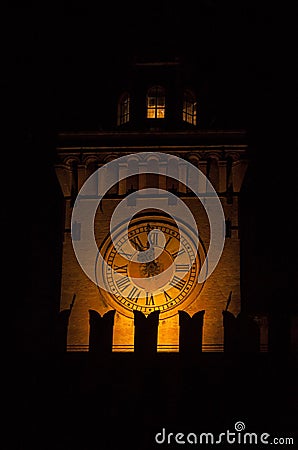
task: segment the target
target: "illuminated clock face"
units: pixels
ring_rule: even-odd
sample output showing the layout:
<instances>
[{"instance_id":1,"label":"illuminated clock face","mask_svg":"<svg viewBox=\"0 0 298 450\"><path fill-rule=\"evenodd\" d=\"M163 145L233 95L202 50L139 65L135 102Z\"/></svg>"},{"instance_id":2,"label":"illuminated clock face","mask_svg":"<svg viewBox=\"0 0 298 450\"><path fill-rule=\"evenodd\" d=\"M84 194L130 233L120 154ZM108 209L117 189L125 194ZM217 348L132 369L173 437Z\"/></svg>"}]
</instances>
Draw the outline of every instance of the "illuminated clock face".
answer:
<instances>
[{"instance_id":1,"label":"illuminated clock face","mask_svg":"<svg viewBox=\"0 0 298 450\"><path fill-rule=\"evenodd\" d=\"M190 230L185 227L181 234L181 226L177 227L174 221L167 218L148 216L143 218L139 218L131 221L128 228L120 227L113 235L113 243L109 236L100 250L104 260L107 264L97 268L101 273L105 283L107 299L110 305L126 316L132 317L132 310L138 310L147 315L153 311L159 310L163 317L168 317L177 313L178 309L184 309L200 291L202 287L197 281L202 261L202 252L195 248Z\"/></svg>"}]
</instances>

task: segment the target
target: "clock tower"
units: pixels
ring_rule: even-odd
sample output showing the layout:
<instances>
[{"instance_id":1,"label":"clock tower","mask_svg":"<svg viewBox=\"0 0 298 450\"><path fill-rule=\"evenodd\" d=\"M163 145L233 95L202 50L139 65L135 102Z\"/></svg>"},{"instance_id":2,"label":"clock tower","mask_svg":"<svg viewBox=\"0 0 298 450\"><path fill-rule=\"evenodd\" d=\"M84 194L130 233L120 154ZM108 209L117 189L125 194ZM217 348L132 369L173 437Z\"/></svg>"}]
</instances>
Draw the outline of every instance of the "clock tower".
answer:
<instances>
[{"instance_id":1,"label":"clock tower","mask_svg":"<svg viewBox=\"0 0 298 450\"><path fill-rule=\"evenodd\" d=\"M179 351L179 319L182 310L191 317L203 310L202 351L223 351L224 339L223 314L229 298L229 311L235 316L241 311L239 194L248 164L248 148L246 130L225 128L210 115L204 83L179 59L139 60L135 61L125 77L117 85L112 125L106 129L61 132L58 136L55 168L65 200L64 233L60 311L68 310L67 351L88 351L90 340L90 311L95 311L102 317L109 311L114 311L112 351L134 351L135 311L147 317L152 313L158 311L157 351ZM96 252L86 249L89 244L88 229L96 245ZM215 243L217 255L211 254ZM213 210L218 212L215 222Z\"/></svg>"}]
</instances>

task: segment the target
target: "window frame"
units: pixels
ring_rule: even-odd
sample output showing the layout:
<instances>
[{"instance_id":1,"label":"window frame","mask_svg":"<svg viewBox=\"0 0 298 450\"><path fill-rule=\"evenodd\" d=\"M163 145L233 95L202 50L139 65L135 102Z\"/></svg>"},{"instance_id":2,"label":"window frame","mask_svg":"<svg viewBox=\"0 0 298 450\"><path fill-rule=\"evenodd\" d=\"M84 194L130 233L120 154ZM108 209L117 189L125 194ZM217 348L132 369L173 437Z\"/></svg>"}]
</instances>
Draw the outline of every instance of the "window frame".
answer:
<instances>
[{"instance_id":1,"label":"window frame","mask_svg":"<svg viewBox=\"0 0 298 450\"><path fill-rule=\"evenodd\" d=\"M124 92L120 97L118 103L117 126L118 125L119 126L129 122L130 120L130 95L128 92Z\"/></svg>"},{"instance_id":2,"label":"window frame","mask_svg":"<svg viewBox=\"0 0 298 450\"><path fill-rule=\"evenodd\" d=\"M182 117L183 121L195 126L197 125L197 101L196 97L192 91L190 90L185 90L183 96L183 100Z\"/></svg>"},{"instance_id":3,"label":"window frame","mask_svg":"<svg viewBox=\"0 0 298 450\"><path fill-rule=\"evenodd\" d=\"M147 119L164 119L166 114L166 103L165 88L159 85L155 85L150 87L147 91L146 100L146 115ZM150 114L151 111L154 114Z\"/></svg>"}]
</instances>

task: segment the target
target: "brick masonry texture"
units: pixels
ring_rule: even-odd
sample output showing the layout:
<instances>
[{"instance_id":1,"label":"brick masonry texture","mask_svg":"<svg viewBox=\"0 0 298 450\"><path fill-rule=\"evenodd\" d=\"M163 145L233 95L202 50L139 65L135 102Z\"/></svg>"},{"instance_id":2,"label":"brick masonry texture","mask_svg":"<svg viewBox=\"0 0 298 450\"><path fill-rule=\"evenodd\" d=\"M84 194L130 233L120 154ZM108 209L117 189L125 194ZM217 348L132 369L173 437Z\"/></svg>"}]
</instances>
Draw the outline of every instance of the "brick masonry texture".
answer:
<instances>
[{"instance_id":1,"label":"brick masonry texture","mask_svg":"<svg viewBox=\"0 0 298 450\"><path fill-rule=\"evenodd\" d=\"M186 310L191 315L200 310L205 310L203 334L203 345L215 344L223 345L223 337L222 312L225 308L230 291L232 291L232 299L229 310L235 314L240 311L240 255L238 234L236 229L231 238L226 238L223 252L220 261L211 276L207 279L198 295L199 286L191 293L192 299ZM68 336L68 344L72 346L88 346L89 334L89 309L94 309L102 315L112 307L108 304L108 297L105 291L97 286L88 278L79 265L73 250L70 232L66 232L63 249L63 267L61 293L61 310L68 308L74 294L76 294L76 300L70 316ZM133 317L129 318L117 312L115 316L114 331L114 349L123 349L133 346L134 332ZM167 319L163 319L161 313L158 332L158 343L160 349L164 346L178 347L179 331L178 309L175 315ZM103 200L102 210L97 212L95 222L95 231L96 239L99 245L108 237L111 216L119 200ZM187 198L185 202L192 212L197 224L200 237L206 249L208 249L209 239L209 225L207 216L203 207L199 200L195 198ZM226 204L225 198L221 198L225 216L232 220L233 226L237 225L238 209L237 199L235 196L232 204ZM66 228L69 229L71 210L68 202L66 214Z\"/></svg>"}]
</instances>

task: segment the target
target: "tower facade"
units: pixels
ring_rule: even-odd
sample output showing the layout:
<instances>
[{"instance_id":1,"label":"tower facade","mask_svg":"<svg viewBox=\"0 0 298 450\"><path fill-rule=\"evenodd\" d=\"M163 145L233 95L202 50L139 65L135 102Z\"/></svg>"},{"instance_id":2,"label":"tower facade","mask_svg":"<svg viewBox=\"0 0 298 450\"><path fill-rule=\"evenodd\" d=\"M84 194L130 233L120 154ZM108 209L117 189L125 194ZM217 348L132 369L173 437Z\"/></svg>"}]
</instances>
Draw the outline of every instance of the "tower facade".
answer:
<instances>
[{"instance_id":1,"label":"tower facade","mask_svg":"<svg viewBox=\"0 0 298 450\"><path fill-rule=\"evenodd\" d=\"M68 325L67 350L88 350L90 334L90 310L95 311L102 316L111 310L115 310L113 332L113 351L134 351L135 312L141 313L146 317L158 310L157 351L179 351L179 315L183 311L191 316L203 310L202 351L222 351L224 340L223 314L229 300L229 311L236 315L241 311L240 265L239 194L248 163L247 133L243 130L209 128L204 121L204 105L197 85L192 83L191 74L186 73L178 60L168 61L137 61L119 89L113 127L107 130L65 132L59 133L56 151L57 158L55 168L65 200L64 232L60 310L66 310L72 302ZM93 211L92 228L98 252L86 251L86 211ZM212 238L223 243L220 256L209 275L213 262L209 252L213 244ZM209 212L216 202L222 213L214 236ZM203 269L208 275L200 278ZM82 250L84 262L79 258ZM81 208L84 201L87 209Z\"/></svg>"}]
</instances>

